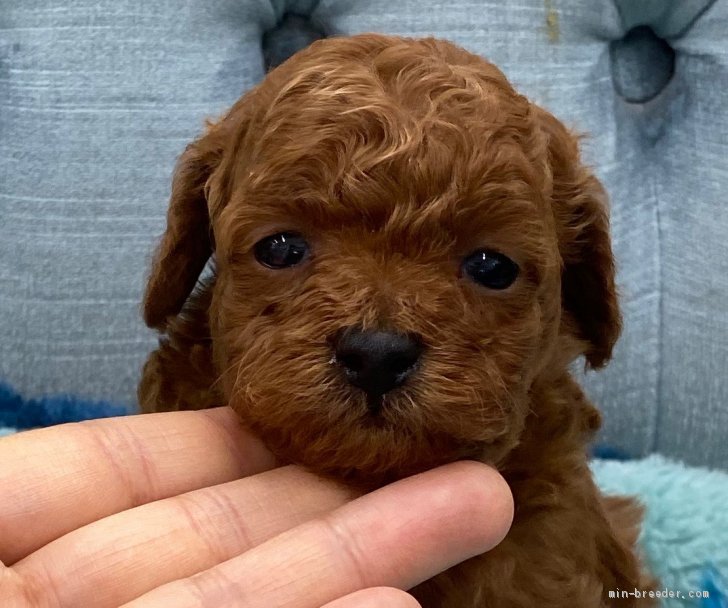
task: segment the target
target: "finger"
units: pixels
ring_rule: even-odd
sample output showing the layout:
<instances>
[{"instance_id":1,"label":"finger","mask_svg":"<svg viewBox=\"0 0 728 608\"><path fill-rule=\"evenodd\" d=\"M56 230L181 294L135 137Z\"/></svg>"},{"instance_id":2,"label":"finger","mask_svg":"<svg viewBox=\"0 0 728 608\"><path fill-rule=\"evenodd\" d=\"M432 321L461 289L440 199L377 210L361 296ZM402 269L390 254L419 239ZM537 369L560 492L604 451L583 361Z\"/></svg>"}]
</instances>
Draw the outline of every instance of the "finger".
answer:
<instances>
[{"instance_id":1,"label":"finger","mask_svg":"<svg viewBox=\"0 0 728 608\"><path fill-rule=\"evenodd\" d=\"M24 585L20 577L11 569L5 567L0 561L0 605L4 608L27 608L38 604L33 604L32 599L26 593L27 588Z\"/></svg>"},{"instance_id":2,"label":"finger","mask_svg":"<svg viewBox=\"0 0 728 608\"><path fill-rule=\"evenodd\" d=\"M378 587L365 589L353 593L327 604L321 608L421 608L421 606L414 597L407 593L398 589L386 587Z\"/></svg>"},{"instance_id":3,"label":"finger","mask_svg":"<svg viewBox=\"0 0 728 608\"><path fill-rule=\"evenodd\" d=\"M151 503L96 521L53 542L14 565L15 572L47 598L47 606L74 606L115 607L167 582L186 577L214 566L304 522L332 511L353 497L352 492L333 482L324 480L297 467L290 466Z\"/></svg>"},{"instance_id":4,"label":"finger","mask_svg":"<svg viewBox=\"0 0 728 608\"><path fill-rule=\"evenodd\" d=\"M363 588L385 586L408 589L464 560L487 551L503 539L512 520L513 502L506 482L491 468L475 462L459 462L403 480L364 496L336 510L327 517L312 521L280 535L248 552L192 577L169 583L126 605L135 608L187 608L224 605L251 608L316 608Z\"/></svg>"},{"instance_id":5,"label":"finger","mask_svg":"<svg viewBox=\"0 0 728 608\"><path fill-rule=\"evenodd\" d=\"M213 410L163 413L98 420L25 432L0 439L0 560L9 565L63 534L103 517L144 503L259 472L274 467L273 457L243 428L230 408L218 408Z\"/></svg>"}]
</instances>

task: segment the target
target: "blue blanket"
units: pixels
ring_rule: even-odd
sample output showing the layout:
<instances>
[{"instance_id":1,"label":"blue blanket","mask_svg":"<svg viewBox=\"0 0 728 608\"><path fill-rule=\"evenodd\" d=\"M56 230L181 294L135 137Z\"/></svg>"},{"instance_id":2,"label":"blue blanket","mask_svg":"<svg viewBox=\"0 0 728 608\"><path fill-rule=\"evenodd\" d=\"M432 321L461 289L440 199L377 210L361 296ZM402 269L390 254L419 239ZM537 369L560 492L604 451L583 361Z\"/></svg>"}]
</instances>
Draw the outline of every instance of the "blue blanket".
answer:
<instances>
[{"instance_id":1,"label":"blue blanket","mask_svg":"<svg viewBox=\"0 0 728 608\"><path fill-rule=\"evenodd\" d=\"M11 428L19 430L98 418L124 415L130 413L130 409L124 406L108 402L81 399L70 396L50 396L25 399L6 384L0 382L0 428L5 428L7 433Z\"/></svg>"}]
</instances>

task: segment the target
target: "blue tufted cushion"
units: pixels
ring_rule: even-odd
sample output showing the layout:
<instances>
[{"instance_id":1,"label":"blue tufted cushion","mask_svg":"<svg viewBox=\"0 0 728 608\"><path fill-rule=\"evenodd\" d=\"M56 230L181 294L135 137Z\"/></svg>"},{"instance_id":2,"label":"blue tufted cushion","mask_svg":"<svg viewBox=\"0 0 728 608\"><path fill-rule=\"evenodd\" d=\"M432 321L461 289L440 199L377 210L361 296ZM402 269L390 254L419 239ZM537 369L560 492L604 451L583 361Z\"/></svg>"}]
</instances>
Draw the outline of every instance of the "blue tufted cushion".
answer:
<instances>
[{"instance_id":1,"label":"blue tufted cushion","mask_svg":"<svg viewBox=\"0 0 728 608\"><path fill-rule=\"evenodd\" d=\"M153 239L161 232L173 161L207 116L217 114L263 76L264 70L319 36L374 31L416 36L433 34L453 40L499 64L521 90L589 137L585 152L612 194L614 232L627 325L611 368L585 380L607 415L603 441L636 456L655 450L695 463L728 466L728 243L728 0L513 0L467 0L446 2L423 0L186 0L151 2L140 0L0 0L0 377L28 393L73 392L98 399L132 400L139 367L154 339L139 321L137 305Z\"/></svg>"}]
</instances>

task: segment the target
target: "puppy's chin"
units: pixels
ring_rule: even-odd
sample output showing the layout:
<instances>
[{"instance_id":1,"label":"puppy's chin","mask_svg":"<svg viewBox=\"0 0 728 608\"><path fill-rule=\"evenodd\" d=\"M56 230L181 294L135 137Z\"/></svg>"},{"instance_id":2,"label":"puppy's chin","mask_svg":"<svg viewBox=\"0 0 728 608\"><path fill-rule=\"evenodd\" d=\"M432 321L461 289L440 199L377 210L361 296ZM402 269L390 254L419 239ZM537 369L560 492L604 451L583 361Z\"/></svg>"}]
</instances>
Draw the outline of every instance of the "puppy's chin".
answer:
<instances>
[{"instance_id":1,"label":"puppy's chin","mask_svg":"<svg viewBox=\"0 0 728 608\"><path fill-rule=\"evenodd\" d=\"M471 459L495 465L514 447L519 429L512 428L513 417L507 421L501 420L488 431L482 428L476 436L456 436L443 432L436 423L428 424L420 418L407 416L397 399L385 400L376 412L365 406L367 401L348 403L345 410L323 412L314 407L288 411L284 420L270 415L272 408L267 409L269 415L256 416L258 408L251 409L240 399L232 399L231 404L245 423L268 447L282 464L297 464L325 477L333 478L366 491L456 460Z\"/></svg>"}]
</instances>

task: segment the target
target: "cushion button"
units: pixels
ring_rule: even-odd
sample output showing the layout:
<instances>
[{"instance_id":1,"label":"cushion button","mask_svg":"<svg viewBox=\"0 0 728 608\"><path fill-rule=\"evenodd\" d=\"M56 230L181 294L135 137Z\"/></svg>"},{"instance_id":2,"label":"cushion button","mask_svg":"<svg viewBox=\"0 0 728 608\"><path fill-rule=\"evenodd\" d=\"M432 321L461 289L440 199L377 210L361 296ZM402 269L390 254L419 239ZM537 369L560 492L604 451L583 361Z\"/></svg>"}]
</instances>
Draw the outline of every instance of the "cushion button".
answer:
<instances>
[{"instance_id":1,"label":"cushion button","mask_svg":"<svg viewBox=\"0 0 728 608\"><path fill-rule=\"evenodd\" d=\"M642 25L631 29L622 39L613 41L610 46L610 52L612 79L617 93L629 103L646 103L661 93L672 79L675 67L675 52L667 41L657 36L649 26Z\"/></svg>"}]
</instances>

